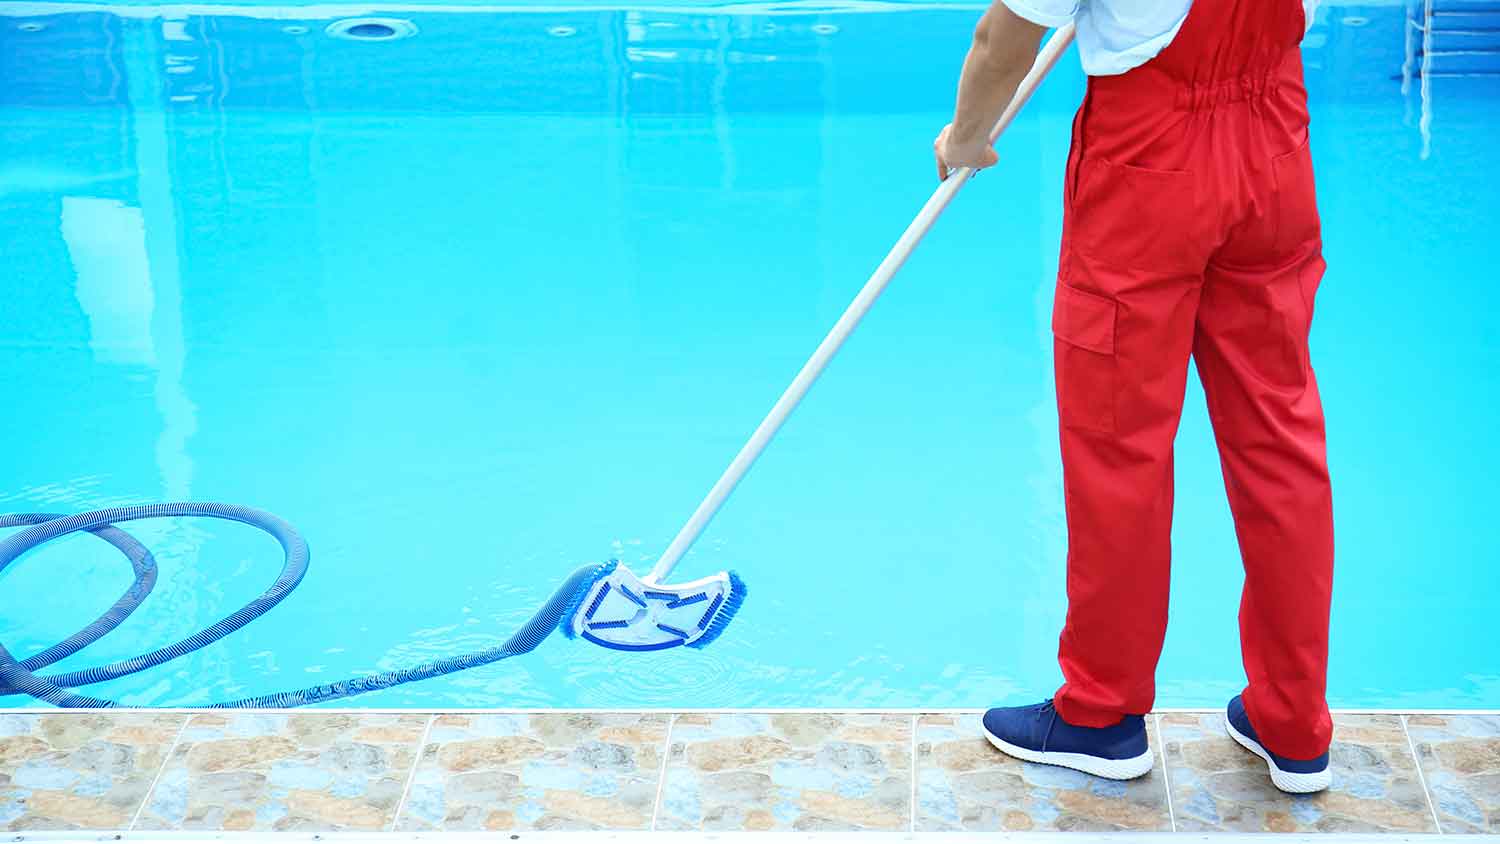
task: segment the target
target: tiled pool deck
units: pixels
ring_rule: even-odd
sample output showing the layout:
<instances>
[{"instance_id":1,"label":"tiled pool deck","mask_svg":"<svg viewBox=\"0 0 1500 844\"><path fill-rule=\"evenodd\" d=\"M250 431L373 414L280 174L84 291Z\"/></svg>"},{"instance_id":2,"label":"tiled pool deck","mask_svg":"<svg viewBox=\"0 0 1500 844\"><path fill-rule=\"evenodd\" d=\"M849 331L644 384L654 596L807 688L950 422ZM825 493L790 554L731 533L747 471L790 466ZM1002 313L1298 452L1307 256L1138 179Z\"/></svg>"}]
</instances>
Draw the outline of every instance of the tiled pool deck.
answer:
<instances>
[{"instance_id":1,"label":"tiled pool deck","mask_svg":"<svg viewBox=\"0 0 1500 844\"><path fill-rule=\"evenodd\" d=\"M1319 796L1289 798L1272 789L1260 762L1226 738L1218 713L1162 713L1149 719L1159 764L1147 778L1124 784L1011 760L992 750L979 733L978 714L848 713L412 713L329 711L266 712L0 712L0 829L14 831L385 831L700 830L933 832L954 831L1500 833L1500 715L1346 714L1336 716L1333 789Z\"/></svg>"}]
</instances>

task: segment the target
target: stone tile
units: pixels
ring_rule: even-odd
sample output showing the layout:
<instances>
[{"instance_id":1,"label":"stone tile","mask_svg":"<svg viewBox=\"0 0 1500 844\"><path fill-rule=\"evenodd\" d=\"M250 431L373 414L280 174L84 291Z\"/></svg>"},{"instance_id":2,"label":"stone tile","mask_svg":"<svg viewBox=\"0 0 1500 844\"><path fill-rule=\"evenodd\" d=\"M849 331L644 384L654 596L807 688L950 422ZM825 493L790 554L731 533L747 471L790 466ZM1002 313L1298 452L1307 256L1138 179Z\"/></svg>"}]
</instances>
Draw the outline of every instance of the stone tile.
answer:
<instances>
[{"instance_id":1,"label":"stone tile","mask_svg":"<svg viewBox=\"0 0 1500 844\"><path fill-rule=\"evenodd\" d=\"M429 716L376 714L360 715L308 713L276 714L236 713L192 715L135 828L158 830L298 830L321 831L386 829L392 822L415 760Z\"/></svg>"},{"instance_id":2,"label":"stone tile","mask_svg":"<svg viewBox=\"0 0 1500 844\"><path fill-rule=\"evenodd\" d=\"M1149 775L1129 782L1116 782L1065 769L1022 762L995 750L983 735L979 713L968 715L923 715L917 720L917 831L1171 831L1171 823L1164 778L1158 764ZM1148 719L1153 751L1158 747L1152 720Z\"/></svg>"},{"instance_id":3,"label":"stone tile","mask_svg":"<svg viewBox=\"0 0 1500 844\"><path fill-rule=\"evenodd\" d=\"M1437 716L1414 715L1407 718L1408 729L1417 753L1443 833L1500 833L1500 715Z\"/></svg>"},{"instance_id":4,"label":"stone tile","mask_svg":"<svg viewBox=\"0 0 1500 844\"><path fill-rule=\"evenodd\" d=\"M134 817L187 716L120 713L64 712L55 714L0 714L0 829L16 831L75 830L113 830L126 828Z\"/></svg>"},{"instance_id":5,"label":"stone tile","mask_svg":"<svg viewBox=\"0 0 1500 844\"><path fill-rule=\"evenodd\" d=\"M434 721L397 828L401 830L645 830L650 828L670 716L662 714L535 714L525 715L441 715Z\"/></svg>"},{"instance_id":6,"label":"stone tile","mask_svg":"<svg viewBox=\"0 0 1500 844\"><path fill-rule=\"evenodd\" d=\"M673 722L667 771L657 823L657 829L750 830L906 830L910 822L911 776L911 715L802 713L773 715L767 714L680 715Z\"/></svg>"},{"instance_id":7,"label":"stone tile","mask_svg":"<svg viewBox=\"0 0 1500 844\"><path fill-rule=\"evenodd\" d=\"M1400 718L1382 715L1337 715L1331 757L1333 784L1328 791L1315 795L1286 796L1272 786L1264 762L1228 738L1221 713L1163 715L1161 719L1178 831L1220 830L1246 832L1434 832L1434 824Z\"/></svg>"}]
</instances>

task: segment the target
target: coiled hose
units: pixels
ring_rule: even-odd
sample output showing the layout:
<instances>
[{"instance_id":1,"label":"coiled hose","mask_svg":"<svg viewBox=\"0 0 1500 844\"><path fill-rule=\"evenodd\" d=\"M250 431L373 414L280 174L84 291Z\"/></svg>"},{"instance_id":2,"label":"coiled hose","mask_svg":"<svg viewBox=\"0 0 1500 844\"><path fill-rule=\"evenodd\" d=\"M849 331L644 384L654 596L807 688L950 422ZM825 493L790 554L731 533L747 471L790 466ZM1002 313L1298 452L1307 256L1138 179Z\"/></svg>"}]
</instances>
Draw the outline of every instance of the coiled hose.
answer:
<instances>
[{"instance_id":1,"label":"coiled hose","mask_svg":"<svg viewBox=\"0 0 1500 844\"><path fill-rule=\"evenodd\" d=\"M103 615L62 642L20 662L0 642L0 698L21 694L61 707L94 708L117 706L116 702L74 693L74 688L112 680L158 666L202 648L247 625L286 598L301 583L309 564L308 545L291 525L270 513L237 505L217 503L167 503L91 511L69 516L54 514L0 514L0 528L22 526L27 528L0 541L0 573L27 550L69 534L86 530L120 550L130 562L136 575L129 588ZM207 517L241 522L267 532L281 544L285 555L282 570L271 586L241 609L185 639L131 659L89 669L43 677L34 673L87 647L117 627L144 601L156 584L157 566L148 548L114 525L122 522L163 517ZM499 647L428 662L409 668L262 696L212 704L208 708L289 708L340 699L485 665L534 650L570 613L590 587L613 568L613 563L582 567L569 576L521 629Z\"/></svg>"}]
</instances>

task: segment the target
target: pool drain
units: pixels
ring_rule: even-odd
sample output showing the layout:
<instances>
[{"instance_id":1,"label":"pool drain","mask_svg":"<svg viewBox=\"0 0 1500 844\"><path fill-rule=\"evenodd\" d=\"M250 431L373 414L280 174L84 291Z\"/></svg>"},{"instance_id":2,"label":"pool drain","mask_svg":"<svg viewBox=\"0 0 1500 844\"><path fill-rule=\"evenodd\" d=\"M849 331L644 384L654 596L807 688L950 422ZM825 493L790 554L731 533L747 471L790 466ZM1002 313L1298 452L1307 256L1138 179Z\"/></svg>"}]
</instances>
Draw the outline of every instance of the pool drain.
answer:
<instances>
[{"instance_id":1,"label":"pool drain","mask_svg":"<svg viewBox=\"0 0 1500 844\"><path fill-rule=\"evenodd\" d=\"M410 37L416 34L417 28L411 21L391 18L352 18L337 21L329 25L325 31L330 37L359 41L382 41L395 40Z\"/></svg>"},{"instance_id":2,"label":"pool drain","mask_svg":"<svg viewBox=\"0 0 1500 844\"><path fill-rule=\"evenodd\" d=\"M38 22L25 22L18 25L17 29L23 32L32 33L42 31L46 25Z\"/></svg>"}]
</instances>

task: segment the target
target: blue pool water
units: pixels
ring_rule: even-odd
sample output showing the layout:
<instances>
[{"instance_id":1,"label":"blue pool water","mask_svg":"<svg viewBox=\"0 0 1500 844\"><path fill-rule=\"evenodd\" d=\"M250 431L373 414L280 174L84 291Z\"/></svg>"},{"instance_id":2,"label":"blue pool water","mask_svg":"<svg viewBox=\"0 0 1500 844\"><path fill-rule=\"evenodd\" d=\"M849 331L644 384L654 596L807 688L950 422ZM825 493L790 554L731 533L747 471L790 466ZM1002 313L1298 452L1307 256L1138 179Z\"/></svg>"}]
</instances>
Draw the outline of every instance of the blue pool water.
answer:
<instances>
[{"instance_id":1,"label":"blue pool water","mask_svg":"<svg viewBox=\"0 0 1500 844\"><path fill-rule=\"evenodd\" d=\"M366 7L99 7L0 2L0 386L4 396L0 511L64 511L163 500L226 500L266 508L297 524L313 546L312 570L295 596L227 640L165 667L88 690L135 705L195 704L298 687L497 644L578 564L614 556L644 572L933 188L929 141L943 122L977 7L969 4L427 7L380 10L416 24L415 37L373 44L333 39L324 27ZM1000 144L1002 165L968 187L683 565L684 579L735 567L753 590L741 617L711 649L628 656L557 638L521 660L356 699L365 706L971 707L1037 698L1056 686L1065 542L1048 330L1068 129L1084 80L1070 55ZM1500 201L1492 143L1500 127L1500 38L1446 33L1500 27L1500 12L1445 3L1436 18L1425 87L1402 5L1324 5L1305 47L1328 263L1313 340L1328 418L1339 544L1330 697L1343 707L1500 707L1500 495L1500 328L1494 294ZM1241 684L1235 615L1242 573L1197 381L1179 435L1173 619L1160 672L1162 706L1218 705ZM244 526L188 521L135 525L163 568L155 595L117 632L58 668L81 668L149 651L215 621L264 589L280 567L276 544ZM129 583L129 566L102 542L81 536L33 553L0 575L0 642L31 655L93 620Z\"/></svg>"}]
</instances>

